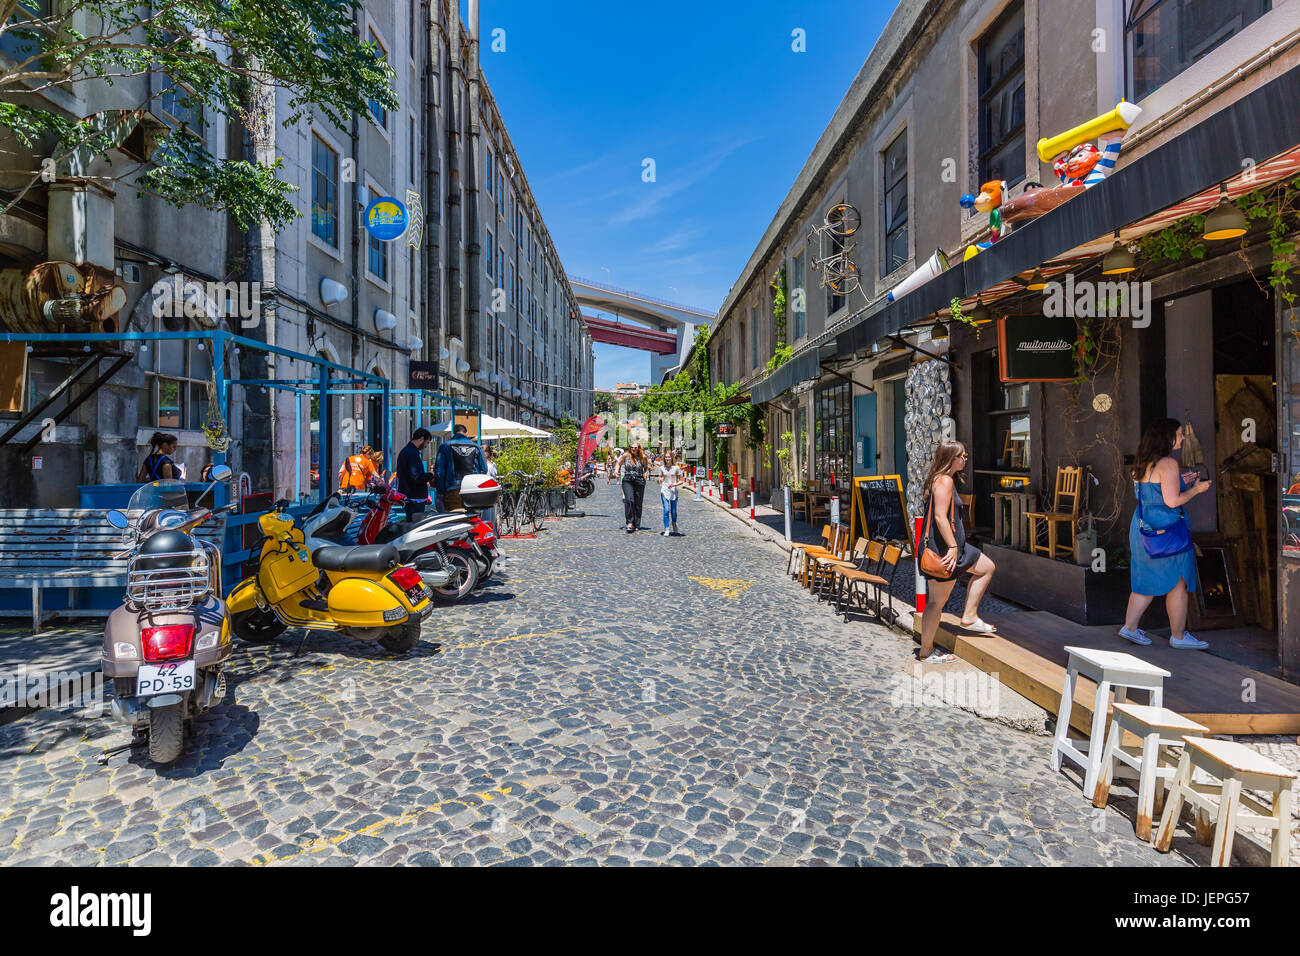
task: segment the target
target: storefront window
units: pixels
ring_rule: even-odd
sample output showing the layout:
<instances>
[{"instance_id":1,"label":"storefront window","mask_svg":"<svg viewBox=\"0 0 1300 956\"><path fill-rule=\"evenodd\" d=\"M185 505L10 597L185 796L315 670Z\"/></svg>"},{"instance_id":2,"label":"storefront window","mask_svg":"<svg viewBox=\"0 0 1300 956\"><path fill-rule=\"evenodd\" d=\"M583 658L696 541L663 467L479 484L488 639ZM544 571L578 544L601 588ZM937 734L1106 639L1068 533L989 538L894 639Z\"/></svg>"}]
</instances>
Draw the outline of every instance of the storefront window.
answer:
<instances>
[{"instance_id":1,"label":"storefront window","mask_svg":"<svg viewBox=\"0 0 1300 956\"><path fill-rule=\"evenodd\" d=\"M1284 308L1282 314L1282 365L1279 386L1281 401L1281 420L1279 453L1282 484L1282 553L1285 558L1300 561L1300 338L1295 331L1300 325L1300 308Z\"/></svg>"},{"instance_id":2,"label":"storefront window","mask_svg":"<svg viewBox=\"0 0 1300 956\"><path fill-rule=\"evenodd\" d=\"M815 453L813 478L829 486L833 479L835 487L847 487L851 477L850 457L851 453L851 400L849 383L845 382L820 388L817 393L815 415Z\"/></svg>"},{"instance_id":3,"label":"storefront window","mask_svg":"<svg viewBox=\"0 0 1300 956\"><path fill-rule=\"evenodd\" d=\"M1214 3L1188 3L1181 0L1136 0L1131 5L1125 28L1127 70L1131 101L1140 100L1270 10L1272 0L1220 0Z\"/></svg>"}]
</instances>

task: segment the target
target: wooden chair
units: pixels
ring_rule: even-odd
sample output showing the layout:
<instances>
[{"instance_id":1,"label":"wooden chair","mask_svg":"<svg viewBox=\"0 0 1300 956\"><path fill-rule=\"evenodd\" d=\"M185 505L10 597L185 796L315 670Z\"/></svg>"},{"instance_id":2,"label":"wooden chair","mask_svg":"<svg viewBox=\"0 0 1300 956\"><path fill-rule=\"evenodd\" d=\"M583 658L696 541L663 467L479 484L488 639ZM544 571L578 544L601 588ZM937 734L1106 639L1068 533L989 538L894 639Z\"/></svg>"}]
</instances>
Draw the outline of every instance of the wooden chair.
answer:
<instances>
[{"instance_id":1,"label":"wooden chair","mask_svg":"<svg viewBox=\"0 0 1300 956\"><path fill-rule=\"evenodd\" d=\"M858 566L837 568L836 613L842 614L847 624L849 613L844 605L854 603L874 620L883 621L879 589L892 586L892 573L889 579L882 576L884 565L889 563L895 571L901 550L895 543L888 543L881 539L868 540L858 539L863 559ZM867 586L874 586L876 597L873 602L867 598ZM892 611L892 595L889 603Z\"/></svg>"},{"instance_id":2,"label":"wooden chair","mask_svg":"<svg viewBox=\"0 0 1300 956\"><path fill-rule=\"evenodd\" d=\"M830 514L829 501L823 502L818 500L817 496L825 494L822 481L809 483L808 489L805 493L805 506L807 514L807 518L810 522L820 515L829 518Z\"/></svg>"},{"instance_id":3,"label":"wooden chair","mask_svg":"<svg viewBox=\"0 0 1300 956\"><path fill-rule=\"evenodd\" d=\"M1042 553L1053 559L1061 554L1072 558L1074 551L1074 529L1080 507L1082 466L1058 466L1053 508L1051 512L1025 512L1029 527L1028 540L1031 553ZM1057 527L1062 524L1066 525L1067 531L1064 545L1059 542ZM1046 544L1040 543L1041 532L1045 529Z\"/></svg>"},{"instance_id":4,"label":"wooden chair","mask_svg":"<svg viewBox=\"0 0 1300 956\"><path fill-rule=\"evenodd\" d=\"M803 566L802 585L820 596L821 586L830 577L831 561L838 562L844 559L845 552L848 548L849 529L833 525L830 546L823 552L805 551Z\"/></svg>"},{"instance_id":5,"label":"wooden chair","mask_svg":"<svg viewBox=\"0 0 1300 956\"><path fill-rule=\"evenodd\" d=\"M823 527L821 536L825 545L806 545L798 544L792 545L791 558L788 562L788 570L793 563L793 576L798 578L806 588L809 582L809 562L812 557L841 557L844 546L842 538L847 538L847 532L839 527L828 524Z\"/></svg>"},{"instance_id":6,"label":"wooden chair","mask_svg":"<svg viewBox=\"0 0 1300 956\"><path fill-rule=\"evenodd\" d=\"M840 555L831 554L810 556L815 592L819 598L832 596L838 586L838 575L841 570L860 568L871 560L865 555L870 548L870 543L864 538L859 538L852 549L847 548L847 531L841 541L845 551ZM826 585L833 585L828 594Z\"/></svg>"}]
</instances>

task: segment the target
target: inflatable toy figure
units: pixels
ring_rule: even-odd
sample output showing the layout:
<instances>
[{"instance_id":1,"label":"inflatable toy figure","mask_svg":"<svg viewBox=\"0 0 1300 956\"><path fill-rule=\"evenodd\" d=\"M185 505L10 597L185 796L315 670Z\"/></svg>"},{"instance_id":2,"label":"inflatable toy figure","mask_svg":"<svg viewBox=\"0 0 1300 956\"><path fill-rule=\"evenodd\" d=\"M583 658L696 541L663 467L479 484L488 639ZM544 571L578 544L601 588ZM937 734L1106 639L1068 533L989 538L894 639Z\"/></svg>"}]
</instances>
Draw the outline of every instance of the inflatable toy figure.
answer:
<instances>
[{"instance_id":1,"label":"inflatable toy figure","mask_svg":"<svg viewBox=\"0 0 1300 956\"><path fill-rule=\"evenodd\" d=\"M1045 163L1051 162L1061 185L1048 190L1037 183L1028 183L1021 195L1011 199L1003 198L1008 189L1005 182L984 183L979 196L963 195L960 202L963 208L973 208L990 214L991 235L989 241L973 244L967 248L963 259L969 259L990 246L1009 230L1012 223L1038 218L1104 179L1115 168L1121 149L1124 134L1142 112L1136 105L1121 101L1115 109L1049 139L1041 139L1037 145L1038 158ZM1090 141L1095 138L1100 148Z\"/></svg>"}]
</instances>

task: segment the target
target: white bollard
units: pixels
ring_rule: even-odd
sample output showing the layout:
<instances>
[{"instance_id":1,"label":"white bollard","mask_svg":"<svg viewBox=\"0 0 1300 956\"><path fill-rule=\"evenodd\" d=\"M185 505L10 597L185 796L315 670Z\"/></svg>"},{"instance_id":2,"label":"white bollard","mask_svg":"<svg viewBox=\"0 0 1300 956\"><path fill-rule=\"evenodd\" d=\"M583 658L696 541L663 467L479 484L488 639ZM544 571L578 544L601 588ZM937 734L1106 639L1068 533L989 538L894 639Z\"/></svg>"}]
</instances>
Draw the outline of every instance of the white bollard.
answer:
<instances>
[{"instance_id":1,"label":"white bollard","mask_svg":"<svg viewBox=\"0 0 1300 956\"><path fill-rule=\"evenodd\" d=\"M789 544L792 540L791 512L792 508L791 489L787 484L784 488L784 521L785 539Z\"/></svg>"}]
</instances>

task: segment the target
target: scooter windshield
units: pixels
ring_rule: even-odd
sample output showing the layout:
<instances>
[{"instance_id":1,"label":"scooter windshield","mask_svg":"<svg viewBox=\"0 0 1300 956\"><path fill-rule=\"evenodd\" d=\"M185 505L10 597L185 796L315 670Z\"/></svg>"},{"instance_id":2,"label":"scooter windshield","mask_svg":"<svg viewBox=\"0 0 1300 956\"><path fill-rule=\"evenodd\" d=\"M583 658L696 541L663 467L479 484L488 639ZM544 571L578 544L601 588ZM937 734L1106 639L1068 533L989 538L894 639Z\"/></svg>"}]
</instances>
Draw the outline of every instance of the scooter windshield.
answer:
<instances>
[{"instance_id":1,"label":"scooter windshield","mask_svg":"<svg viewBox=\"0 0 1300 956\"><path fill-rule=\"evenodd\" d=\"M189 505L184 482L177 479L162 479L141 486L132 496L126 510L134 516L146 511L161 509L183 511L189 511Z\"/></svg>"}]
</instances>

